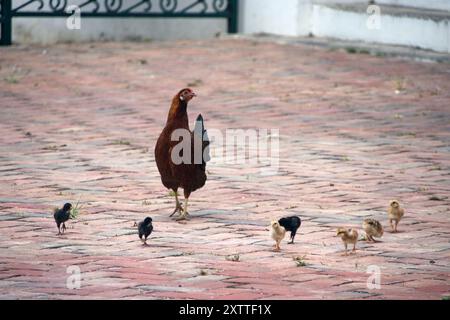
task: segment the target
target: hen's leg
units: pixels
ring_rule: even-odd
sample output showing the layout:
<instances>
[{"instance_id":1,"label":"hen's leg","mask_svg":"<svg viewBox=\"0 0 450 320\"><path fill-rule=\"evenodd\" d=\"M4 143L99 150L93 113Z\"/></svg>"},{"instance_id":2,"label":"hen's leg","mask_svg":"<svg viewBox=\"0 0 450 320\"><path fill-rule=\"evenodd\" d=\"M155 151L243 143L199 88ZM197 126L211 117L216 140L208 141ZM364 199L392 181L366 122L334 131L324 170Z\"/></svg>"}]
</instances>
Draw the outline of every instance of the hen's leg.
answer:
<instances>
[{"instance_id":1,"label":"hen's leg","mask_svg":"<svg viewBox=\"0 0 450 320\"><path fill-rule=\"evenodd\" d=\"M188 210L187 212L188 204L188 199L186 196L185 201L185 203L184 208L181 213L180 217L179 217L175 220L179 221L182 220L186 220L188 215L189 215Z\"/></svg>"},{"instance_id":2,"label":"hen's leg","mask_svg":"<svg viewBox=\"0 0 450 320\"><path fill-rule=\"evenodd\" d=\"M173 212L170 216L171 218L176 212L180 213L184 210L183 209L180 203L178 198L178 194L177 191L173 191L175 192L176 206L175 210Z\"/></svg>"}]
</instances>

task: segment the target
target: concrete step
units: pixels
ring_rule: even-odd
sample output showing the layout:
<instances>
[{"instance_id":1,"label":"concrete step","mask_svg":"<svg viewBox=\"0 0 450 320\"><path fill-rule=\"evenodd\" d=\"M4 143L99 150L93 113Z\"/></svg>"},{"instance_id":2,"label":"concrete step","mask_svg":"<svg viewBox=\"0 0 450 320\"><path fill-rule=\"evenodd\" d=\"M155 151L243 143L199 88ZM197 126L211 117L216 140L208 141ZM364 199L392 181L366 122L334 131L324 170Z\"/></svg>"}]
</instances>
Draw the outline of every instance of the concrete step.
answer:
<instances>
[{"instance_id":1,"label":"concrete step","mask_svg":"<svg viewBox=\"0 0 450 320\"><path fill-rule=\"evenodd\" d=\"M311 32L314 36L335 38L347 40L371 42L377 43L403 45L442 52L450 54L450 12L446 10L435 10L389 5L378 5L380 12L378 25L368 23L370 17L374 12L367 13L368 3L327 3L317 2L312 5L311 24Z\"/></svg>"}]
</instances>

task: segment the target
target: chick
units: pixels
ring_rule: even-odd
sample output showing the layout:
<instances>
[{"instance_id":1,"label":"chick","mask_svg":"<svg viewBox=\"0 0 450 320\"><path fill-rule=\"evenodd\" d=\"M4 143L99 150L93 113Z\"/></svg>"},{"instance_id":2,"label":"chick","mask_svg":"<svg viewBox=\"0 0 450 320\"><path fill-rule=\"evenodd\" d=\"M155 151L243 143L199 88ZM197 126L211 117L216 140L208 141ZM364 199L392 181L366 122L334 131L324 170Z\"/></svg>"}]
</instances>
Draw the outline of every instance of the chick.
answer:
<instances>
[{"instance_id":1,"label":"chick","mask_svg":"<svg viewBox=\"0 0 450 320\"><path fill-rule=\"evenodd\" d=\"M357 251L356 250L356 244L358 240L358 233L356 229L348 228L339 228L337 231L337 236L341 237L342 241L344 242L345 248L345 255L349 255L348 254L347 250L348 244L353 244L353 252Z\"/></svg>"},{"instance_id":2,"label":"chick","mask_svg":"<svg viewBox=\"0 0 450 320\"><path fill-rule=\"evenodd\" d=\"M148 237L152 232L153 231L152 218L148 217L143 220L144 221L139 222L138 227L139 237L145 246L148 244L146 242ZM144 236L144 240L143 238Z\"/></svg>"},{"instance_id":3,"label":"chick","mask_svg":"<svg viewBox=\"0 0 450 320\"><path fill-rule=\"evenodd\" d=\"M275 247L275 251L280 251L280 244L281 242L284 238L286 233L286 229L283 227L279 225L281 224L277 221L272 221L271 224L271 229L270 231L272 239L275 240L276 243L274 247Z\"/></svg>"},{"instance_id":4,"label":"chick","mask_svg":"<svg viewBox=\"0 0 450 320\"><path fill-rule=\"evenodd\" d=\"M392 229L396 234L398 224L404 215L404 209L400 207L400 203L396 200L392 200L388 209L388 215L390 223Z\"/></svg>"},{"instance_id":5,"label":"chick","mask_svg":"<svg viewBox=\"0 0 450 320\"><path fill-rule=\"evenodd\" d=\"M382 226L380 222L374 219L365 219L363 222L363 230L365 231L367 240L373 242L378 242L373 238L376 237L382 237L384 232Z\"/></svg>"},{"instance_id":6,"label":"chick","mask_svg":"<svg viewBox=\"0 0 450 320\"><path fill-rule=\"evenodd\" d=\"M66 229L65 222L69 220L70 218L70 213L72 209L72 204L70 203L65 203L62 209L55 209L54 214L54 218L57 225L58 230L58 234L56 235L60 235L65 232Z\"/></svg>"},{"instance_id":7,"label":"chick","mask_svg":"<svg viewBox=\"0 0 450 320\"><path fill-rule=\"evenodd\" d=\"M290 231L291 232L290 236L290 240L287 244L293 244L296 233L298 229L301 225L301 220L300 218L296 216L291 216L293 217L286 217L282 218L278 221L281 226L285 228L286 231Z\"/></svg>"}]
</instances>

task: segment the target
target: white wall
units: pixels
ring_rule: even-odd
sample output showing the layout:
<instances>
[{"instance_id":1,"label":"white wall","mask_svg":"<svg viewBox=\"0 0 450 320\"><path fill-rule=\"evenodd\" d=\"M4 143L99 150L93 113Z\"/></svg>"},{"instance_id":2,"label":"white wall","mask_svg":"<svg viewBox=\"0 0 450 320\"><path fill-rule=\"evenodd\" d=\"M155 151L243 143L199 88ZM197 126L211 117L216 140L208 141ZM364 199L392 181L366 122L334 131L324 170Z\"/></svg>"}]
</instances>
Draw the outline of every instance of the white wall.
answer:
<instances>
[{"instance_id":1,"label":"white wall","mask_svg":"<svg viewBox=\"0 0 450 320\"><path fill-rule=\"evenodd\" d=\"M342 11L323 6L314 5L312 20L316 22L320 20L320 23L314 23L312 31L315 36L324 37L332 37L347 40L356 40L368 42L375 42L388 44L412 46L443 52L450 52L449 40L450 30L449 24L444 21L438 22L431 20L422 20L405 17L401 17L381 15L380 25L380 29L369 30L366 25L367 16L360 14L346 11Z\"/></svg>"},{"instance_id":2,"label":"white wall","mask_svg":"<svg viewBox=\"0 0 450 320\"><path fill-rule=\"evenodd\" d=\"M71 30L66 28L66 20L63 18L13 18L13 41L21 43L36 43L49 44L57 42L103 40L163 40L186 39L203 39L212 38L219 32L225 33L227 29L227 24L225 19L175 19L143 18L111 18L109 19L85 18L81 20L81 30Z\"/></svg>"},{"instance_id":3,"label":"white wall","mask_svg":"<svg viewBox=\"0 0 450 320\"><path fill-rule=\"evenodd\" d=\"M298 25L300 11L299 0L245 0L241 0L241 31L248 34L257 33L268 33L292 36L298 35L299 23Z\"/></svg>"}]
</instances>

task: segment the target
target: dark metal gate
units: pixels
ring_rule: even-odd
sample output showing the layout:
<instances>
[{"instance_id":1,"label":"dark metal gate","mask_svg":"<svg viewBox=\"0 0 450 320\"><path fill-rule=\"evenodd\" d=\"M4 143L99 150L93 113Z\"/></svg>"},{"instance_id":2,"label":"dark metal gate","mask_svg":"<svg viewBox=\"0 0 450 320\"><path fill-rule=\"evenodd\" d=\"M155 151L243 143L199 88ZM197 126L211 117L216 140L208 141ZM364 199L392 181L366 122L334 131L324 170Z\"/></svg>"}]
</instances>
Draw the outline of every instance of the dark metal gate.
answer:
<instances>
[{"instance_id":1,"label":"dark metal gate","mask_svg":"<svg viewBox=\"0 0 450 320\"><path fill-rule=\"evenodd\" d=\"M69 6L75 5L81 10L81 17L128 18L214 18L228 19L228 33L237 33L238 29L238 0L86 0L82 1L60 0L0 0L0 45L10 45L12 42L12 20L16 17L69 17L73 13L65 11Z\"/></svg>"}]
</instances>

